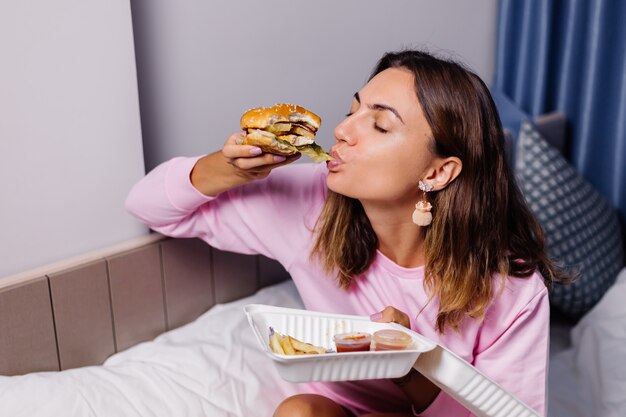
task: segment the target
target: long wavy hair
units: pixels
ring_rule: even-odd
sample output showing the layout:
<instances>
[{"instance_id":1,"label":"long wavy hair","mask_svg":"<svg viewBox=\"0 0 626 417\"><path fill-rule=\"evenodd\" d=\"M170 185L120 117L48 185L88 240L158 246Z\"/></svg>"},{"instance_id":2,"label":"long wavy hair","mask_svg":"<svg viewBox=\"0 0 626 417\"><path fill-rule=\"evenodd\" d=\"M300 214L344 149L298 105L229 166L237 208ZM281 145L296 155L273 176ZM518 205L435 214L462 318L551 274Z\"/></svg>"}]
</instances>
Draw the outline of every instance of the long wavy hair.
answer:
<instances>
[{"instance_id":1,"label":"long wavy hair","mask_svg":"<svg viewBox=\"0 0 626 417\"><path fill-rule=\"evenodd\" d=\"M553 282L569 282L572 278L559 270L545 254L543 230L533 216L517 186L505 155L503 129L494 103L488 89L479 77L458 63L441 59L422 51L409 50L384 54L369 79L388 68L398 68L410 71L414 77L416 94L432 133L431 151L441 157L456 156L462 161L463 167L458 177L442 190L429 193L434 221L423 231L425 238L425 285L431 298L438 301L439 307L436 325L440 333L448 327L457 330L464 317L482 318L494 295L497 286L493 279L494 273L500 273L504 280L508 276L524 278L539 270L549 288ZM316 239L311 256L319 256L328 274L337 273L340 287L348 288L356 277L367 270L376 256L378 240L360 201L329 191L321 215L315 226Z\"/></svg>"}]
</instances>

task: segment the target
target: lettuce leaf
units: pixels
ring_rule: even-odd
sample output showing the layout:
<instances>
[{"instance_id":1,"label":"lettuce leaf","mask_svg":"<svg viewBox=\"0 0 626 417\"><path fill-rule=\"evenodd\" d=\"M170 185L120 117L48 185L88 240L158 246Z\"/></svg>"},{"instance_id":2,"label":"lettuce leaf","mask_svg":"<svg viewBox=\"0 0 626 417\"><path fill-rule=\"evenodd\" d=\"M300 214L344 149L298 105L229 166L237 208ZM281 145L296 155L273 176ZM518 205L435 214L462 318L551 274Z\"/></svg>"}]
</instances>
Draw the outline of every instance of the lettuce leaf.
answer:
<instances>
[{"instance_id":1,"label":"lettuce leaf","mask_svg":"<svg viewBox=\"0 0 626 417\"><path fill-rule=\"evenodd\" d=\"M320 146L316 144L310 144L308 145L304 145L296 147L298 151L310 157L313 161L318 163L335 159L329 154Z\"/></svg>"}]
</instances>

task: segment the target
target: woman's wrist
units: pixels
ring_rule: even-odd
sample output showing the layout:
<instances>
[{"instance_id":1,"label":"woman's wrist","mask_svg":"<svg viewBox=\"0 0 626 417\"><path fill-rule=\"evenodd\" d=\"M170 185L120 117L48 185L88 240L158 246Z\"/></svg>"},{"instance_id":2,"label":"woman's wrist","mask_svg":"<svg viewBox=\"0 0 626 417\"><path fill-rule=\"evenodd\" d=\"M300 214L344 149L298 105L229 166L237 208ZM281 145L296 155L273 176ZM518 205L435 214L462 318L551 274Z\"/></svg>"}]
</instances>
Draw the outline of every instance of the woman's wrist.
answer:
<instances>
[{"instance_id":1,"label":"woman's wrist","mask_svg":"<svg viewBox=\"0 0 626 417\"><path fill-rule=\"evenodd\" d=\"M404 386L410 382L415 376L415 375L419 373L414 369L416 368L411 368L409 372L405 375L401 377L391 379L391 381L395 384L399 386Z\"/></svg>"},{"instance_id":2,"label":"woman's wrist","mask_svg":"<svg viewBox=\"0 0 626 417\"><path fill-rule=\"evenodd\" d=\"M412 403L413 411L419 413L427 409L432 403L440 392L440 389L429 380L416 370L413 367L404 377L391 379L404 393L411 402Z\"/></svg>"},{"instance_id":3,"label":"woman's wrist","mask_svg":"<svg viewBox=\"0 0 626 417\"><path fill-rule=\"evenodd\" d=\"M229 164L219 151L201 158L197 161L190 174L190 181L195 188L202 193L208 196L215 196L230 189L244 184L248 181L235 173L235 169Z\"/></svg>"}]
</instances>

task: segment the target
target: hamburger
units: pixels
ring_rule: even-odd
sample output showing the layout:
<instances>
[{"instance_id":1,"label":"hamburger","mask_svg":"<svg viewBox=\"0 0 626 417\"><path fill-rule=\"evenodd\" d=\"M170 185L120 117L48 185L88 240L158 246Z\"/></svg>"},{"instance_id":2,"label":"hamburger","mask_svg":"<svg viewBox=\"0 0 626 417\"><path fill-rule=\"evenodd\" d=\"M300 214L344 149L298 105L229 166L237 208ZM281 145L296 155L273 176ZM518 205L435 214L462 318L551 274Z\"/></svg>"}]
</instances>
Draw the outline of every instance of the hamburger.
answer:
<instances>
[{"instance_id":1,"label":"hamburger","mask_svg":"<svg viewBox=\"0 0 626 417\"><path fill-rule=\"evenodd\" d=\"M319 116L303 107L291 104L277 104L271 107L262 107L249 110L242 115L240 122L241 127L246 133L240 144L256 146L269 153L287 156L302 153L309 156L316 162L328 161L334 159L315 142L315 135L321 124L321 120Z\"/></svg>"}]
</instances>

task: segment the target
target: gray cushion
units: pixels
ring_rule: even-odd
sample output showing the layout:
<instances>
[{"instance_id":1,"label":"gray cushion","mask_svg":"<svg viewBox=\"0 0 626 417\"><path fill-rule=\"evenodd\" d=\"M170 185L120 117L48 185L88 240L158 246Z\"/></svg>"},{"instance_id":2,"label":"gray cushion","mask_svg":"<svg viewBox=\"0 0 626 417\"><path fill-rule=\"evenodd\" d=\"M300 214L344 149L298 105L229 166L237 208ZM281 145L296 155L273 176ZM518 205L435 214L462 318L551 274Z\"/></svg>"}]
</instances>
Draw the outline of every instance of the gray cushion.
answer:
<instances>
[{"instance_id":1,"label":"gray cushion","mask_svg":"<svg viewBox=\"0 0 626 417\"><path fill-rule=\"evenodd\" d=\"M544 229L548 254L569 272L576 272L580 274L578 281L570 286L555 285L550 295L551 305L572 318L578 318L594 306L612 284L623 265L623 246L617 212L587 181L583 179L560 153L547 143L531 123L524 121L520 128L515 158L515 172L521 189L533 213Z\"/></svg>"}]
</instances>

